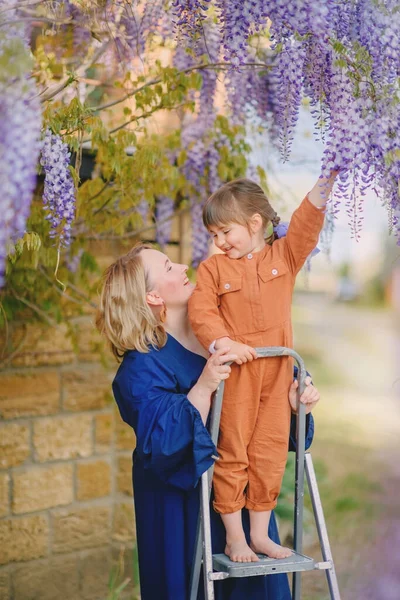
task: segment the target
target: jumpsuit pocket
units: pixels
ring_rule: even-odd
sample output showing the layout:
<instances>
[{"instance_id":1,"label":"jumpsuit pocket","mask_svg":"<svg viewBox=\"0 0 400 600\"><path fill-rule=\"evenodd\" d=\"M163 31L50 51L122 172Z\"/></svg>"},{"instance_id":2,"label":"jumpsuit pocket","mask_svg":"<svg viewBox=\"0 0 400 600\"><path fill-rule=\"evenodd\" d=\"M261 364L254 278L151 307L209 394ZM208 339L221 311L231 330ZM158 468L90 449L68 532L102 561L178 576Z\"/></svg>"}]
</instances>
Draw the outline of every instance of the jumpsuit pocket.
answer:
<instances>
[{"instance_id":1,"label":"jumpsuit pocket","mask_svg":"<svg viewBox=\"0 0 400 600\"><path fill-rule=\"evenodd\" d=\"M264 283L278 279L287 274L290 273L288 266L284 260L275 260L265 264L260 264L258 273L260 278Z\"/></svg>"},{"instance_id":2,"label":"jumpsuit pocket","mask_svg":"<svg viewBox=\"0 0 400 600\"><path fill-rule=\"evenodd\" d=\"M282 326L283 323L291 320L291 302L294 279L286 262L281 259L276 259L260 265L258 270L261 298L264 310L264 317L265 329L268 329Z\"/></svg>"},{"instance_id":3,"label":"jumpsuit pocket","mask_svg":"<svg viewBox=\"0 0 400 600\"><path fill-rule=\"evenodd\" d=\"M233 325L237 320L238 309L240 310L241 301L242 277L236 277L232 278L225 278L219 283L218 292L218 304L223 318L228 328L232 329L231 334L235 331Z\"/></svg>"},{"instance_id":4,"label":"jumpsuit pocket","mask_svg":"<svg viewBox=\"0 0 400 600\"><path fill-rule=\"evenodd\" d=\"M229 278L220 282L218 291L218 295L221 296L233 292L241 290L242 286L242 277L235 277L233 278Z\"/></svg>"}]
</instances>

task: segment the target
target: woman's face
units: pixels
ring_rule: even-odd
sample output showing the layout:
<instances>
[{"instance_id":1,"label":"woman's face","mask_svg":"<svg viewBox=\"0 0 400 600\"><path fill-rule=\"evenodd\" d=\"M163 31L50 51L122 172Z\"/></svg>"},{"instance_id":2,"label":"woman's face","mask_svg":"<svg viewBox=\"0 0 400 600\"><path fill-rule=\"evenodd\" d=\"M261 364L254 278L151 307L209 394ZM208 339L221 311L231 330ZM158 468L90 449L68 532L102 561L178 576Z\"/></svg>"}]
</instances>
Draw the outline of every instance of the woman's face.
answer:
<instances>
[{"instance_id":1,"label":"woman's face","mask_svg":"<svg viewBox=\"0 0 400 600\"><path fill-rule=\"evenodd\" d=\"M141 253L142 260L149 279L151 290L156 291L165 303L166 307L186 305L194 287L189 280L186 275L188 269L187 265L172 263L164 253L151 249L144 249Z\"/></svg>"}]
</instances>

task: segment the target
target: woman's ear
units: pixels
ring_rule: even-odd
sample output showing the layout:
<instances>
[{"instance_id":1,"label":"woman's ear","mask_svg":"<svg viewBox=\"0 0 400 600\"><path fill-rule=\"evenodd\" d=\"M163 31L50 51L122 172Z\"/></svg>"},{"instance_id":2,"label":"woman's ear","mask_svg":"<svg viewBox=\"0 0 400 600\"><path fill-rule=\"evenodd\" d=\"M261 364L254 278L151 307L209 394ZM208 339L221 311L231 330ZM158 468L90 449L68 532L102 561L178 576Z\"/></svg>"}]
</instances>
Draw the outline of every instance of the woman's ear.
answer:
<instances>
[{"instance_id":1,"label":"woman's ear","mask_svg":"<svg viewBox=\"0 0 400 600\"><path fill-rule=\"evenodd\" d=\"M258 213L254 213L250 219L250 228L253 234L254 234L258 233L263 226L263 221L261 215Z\"/></svg>"},{"instance_id":2,"label":"woman's ear","mask_svg":"<svg viewBox=\"0 0 400 600\"><path fill-rule=\"evenodd\" d=\"M160 296L155 290L148 292L146 295L146 300L149 306L162 306L164 303L163 299Z\"/></svg>"}]
</instances>

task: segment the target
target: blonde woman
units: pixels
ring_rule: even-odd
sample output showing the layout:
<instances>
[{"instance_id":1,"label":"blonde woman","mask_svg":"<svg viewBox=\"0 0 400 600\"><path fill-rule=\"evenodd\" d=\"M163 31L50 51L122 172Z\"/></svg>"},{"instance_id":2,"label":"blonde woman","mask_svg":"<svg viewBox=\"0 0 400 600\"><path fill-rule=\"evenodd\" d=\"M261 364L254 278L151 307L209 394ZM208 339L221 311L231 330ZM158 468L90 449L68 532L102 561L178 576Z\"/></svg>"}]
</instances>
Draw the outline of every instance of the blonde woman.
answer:
<instances>
[{"instance_id":1,"label":"blonde woman","mask_svg":"<svg viewBox=\"0 0 400 600\"><path fill-rule=\"evenodd\" d=\"M226 363L236 359L228 347L221 348L210 357L194 336L187 318L187 304L194 288L186 276L187 266L172 263L166 255L146 245L138 245L111 265L105 274L97 320L99 331L106 336L117 359L122 361L113 383L113 391L123 420L132 426L136 435L136 448L133 454L133 480L141 592L141 600L187 600L199 507L198 482L201 475L215 460L217 452L206 427L212 394L222 379L229 378L230 368ZM274 576L232 580L216 582L216 600L291 600L290 591L286 575L278 574ZM211 510L214 552L223 552L225 539L221 517ZM302 397L309 414L319 399L318 389L309 384ZM279 544L279 538L275 518L271 516L269 536ZM313 422L310 413L307 418L307 447L312 442ZM294 408L297 382L293 382L288 400ZM243 515L245 532L249 531L248 514L245 510ZM199 600L204 596L200 589Z\"/></svg>"}]
</instances>

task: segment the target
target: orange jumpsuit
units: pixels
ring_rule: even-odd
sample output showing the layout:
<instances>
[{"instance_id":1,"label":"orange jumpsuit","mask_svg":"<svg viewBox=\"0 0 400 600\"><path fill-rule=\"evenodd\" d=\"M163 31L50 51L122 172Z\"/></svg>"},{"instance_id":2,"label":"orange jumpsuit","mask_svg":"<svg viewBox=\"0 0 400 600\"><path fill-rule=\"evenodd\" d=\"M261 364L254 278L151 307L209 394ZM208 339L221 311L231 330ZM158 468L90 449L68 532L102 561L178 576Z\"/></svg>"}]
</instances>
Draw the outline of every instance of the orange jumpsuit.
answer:
<instances>
[{"instance_id":1,"label":"orange jumpsuit","mask_svg":"<svg viewBox=\"0 0 400 600\"><path fill-rule=\"evenodd\" d=\"M281 346L292 347L291 302L295 278L311 251L315 248L324 220L324 212L312 204L306 197L293 214L286 236L265 247L260 251L235 260L221 254L212 255L199 266L197 274L197 285L189 301L189 317L194 333L207 350L214 340L227 336L236 341L253 346ZM258 511L271 510L276 506L287 458L290 416L288 393L293 373L292 360L288 357L275 357L255 360L240 366L233 363L230 377L226 380L218 444L219 460L215 463L214 480L214 509L221 513L232 513L244 507Z\"/></svg>"}]
</instances>

